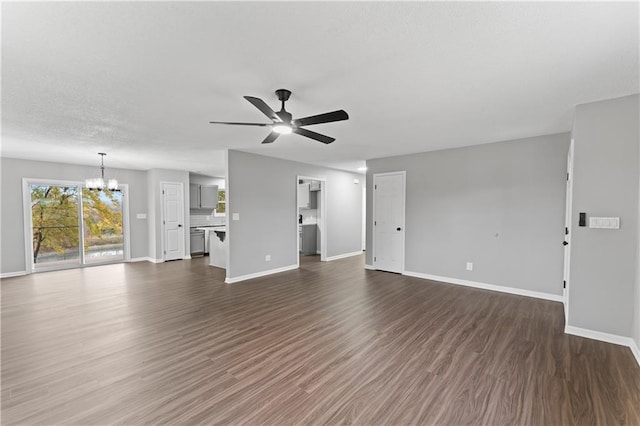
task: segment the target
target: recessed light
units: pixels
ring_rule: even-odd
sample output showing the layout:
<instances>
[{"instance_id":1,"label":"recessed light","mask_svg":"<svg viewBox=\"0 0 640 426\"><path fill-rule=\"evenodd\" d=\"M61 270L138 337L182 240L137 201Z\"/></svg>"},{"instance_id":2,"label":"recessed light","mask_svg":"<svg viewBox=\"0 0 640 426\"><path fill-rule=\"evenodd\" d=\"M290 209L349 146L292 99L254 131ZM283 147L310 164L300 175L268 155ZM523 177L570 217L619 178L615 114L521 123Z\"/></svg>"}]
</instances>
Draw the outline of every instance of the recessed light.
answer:
<instances>
[{"instance_id":1,"label":"recessed light","mask_svg":"<svg viewBox=\"0 0 640 426\"><path fill-rule=\"evenodd\" d=\"M356 170L361 171L366 171L367 169L367 167L360 167Z\"/></svg>"}]
</instances>

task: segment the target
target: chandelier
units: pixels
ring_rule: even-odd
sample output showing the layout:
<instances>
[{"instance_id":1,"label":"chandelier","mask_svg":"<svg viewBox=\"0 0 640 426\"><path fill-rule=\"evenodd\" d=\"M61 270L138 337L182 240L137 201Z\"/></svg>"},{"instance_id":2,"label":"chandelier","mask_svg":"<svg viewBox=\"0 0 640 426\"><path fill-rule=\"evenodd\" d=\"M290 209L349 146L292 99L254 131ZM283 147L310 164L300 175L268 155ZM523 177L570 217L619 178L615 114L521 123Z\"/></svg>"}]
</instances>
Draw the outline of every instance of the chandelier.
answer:
<instances>
[{"instance_id":1,"label":"chandelier","mask_svg":"<svg viewBox=\"0 0 640 426\"><path fill-rule=\"evenodd\" d=\"M101 172L101 176L96 178L90 178L85 180L85 184L86 188L93 190L101 190L105 189L104 168L104 156L108 154L104 153L98 153L101 157L101 163L100 168ZM118 181L115 179L109 179L107 182L107 189L114 191L114 190L118 190Z\"/></svg>"}]
</instances>

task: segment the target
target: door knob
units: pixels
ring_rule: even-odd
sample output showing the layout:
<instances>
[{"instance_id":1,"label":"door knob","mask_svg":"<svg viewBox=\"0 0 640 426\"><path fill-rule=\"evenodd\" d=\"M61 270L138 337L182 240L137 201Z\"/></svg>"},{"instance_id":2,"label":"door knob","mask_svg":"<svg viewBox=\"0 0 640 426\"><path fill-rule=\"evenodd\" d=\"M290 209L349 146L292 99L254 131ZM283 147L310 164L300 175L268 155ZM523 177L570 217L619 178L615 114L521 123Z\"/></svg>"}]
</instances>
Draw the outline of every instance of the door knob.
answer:
<instances>
[{"instance_id":1,"label":"door knob","mask_svg":"<svg viewBox=\"0 0 640 426\"><path fill-rule=\"evenodd\" d=\"M179 223L178 227L182 227L184 225L180 224Z\"/></svg>"},{"instance_id":2,"label":"door knob","mask_svg":"<svg viewBox=\"0 0 640 426\"><path fill-rule=\"evenodd\" d=\"M395 230L400 231L401 231L401 227L399 227Z\"/></svg>"},{"instance_id":3,"label":"door knob","mask_svg":"<svg viewBox=\"0 0 640 426\"><path fill-rule=\"evenodd\" d=\"M562 245L563 243L563 246L565 246L569 244L567 241L563 241Z\"/></svg>"}]
</instances>

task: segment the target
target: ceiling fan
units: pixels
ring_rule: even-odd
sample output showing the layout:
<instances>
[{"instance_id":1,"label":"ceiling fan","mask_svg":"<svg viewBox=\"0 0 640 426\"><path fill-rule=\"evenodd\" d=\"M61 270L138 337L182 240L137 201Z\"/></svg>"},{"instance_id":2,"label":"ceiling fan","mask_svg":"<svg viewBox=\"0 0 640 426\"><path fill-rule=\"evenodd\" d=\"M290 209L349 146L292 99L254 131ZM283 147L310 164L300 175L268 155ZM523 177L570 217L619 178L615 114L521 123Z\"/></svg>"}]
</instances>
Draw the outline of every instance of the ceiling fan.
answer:
<instances>
[{"instance_id":1,"label":"ceiling fan","mask_svg":"<svg viewBox=\"0 0 640 426\"><path fill-rule=\"evenodd\" d=\"M252 104L273 121L270 123L258 123L228 122L210 121L211 124L241 125L250 126L271 127L271 132L262 142L262 144L272 143L282 134L296 133L296 134L307 137L326 144L332 143L336 139L331 137L305 129L303 126L346 120L350 117L344 110L339 110L322 114L295 119L292 118L292 114L285 110L285 103L291 95L291 91L284 89L279 89L275 91L278 98L282 103L281 111L276 112L261 99L256 97L244 96L244 98Z\"/></svg>"}]
</instances>

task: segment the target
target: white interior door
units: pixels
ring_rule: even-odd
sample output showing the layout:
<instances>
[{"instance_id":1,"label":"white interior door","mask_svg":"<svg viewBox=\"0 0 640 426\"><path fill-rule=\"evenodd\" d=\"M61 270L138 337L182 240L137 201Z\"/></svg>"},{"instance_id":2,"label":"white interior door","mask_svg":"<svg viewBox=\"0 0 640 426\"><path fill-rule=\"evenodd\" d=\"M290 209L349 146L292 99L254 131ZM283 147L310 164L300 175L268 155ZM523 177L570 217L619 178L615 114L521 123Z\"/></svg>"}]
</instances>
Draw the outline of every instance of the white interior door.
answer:
<instances>
[{"instance_id":1,"label":"white interior door","mask_svg":"<svg viewBox=\"0 0 640 426\"><path fill-rule=\"evenodd\" d=\"M374 230L373 265L375 269L398 273L402 273L404 264L405 206L405 172L394 172L390 173L374 174L374 212L373 219Z\"/></svg>"},{"instance_id":2,"label":"white interior door","mask_svg":"<svg viewBox=\"0 0 640 426\"><path fill-rule=\"evenodd\" d=\"M163 242L164 260L171 260L182 259L184 256L184 214L183 187L181 183L162 183L163 226Z\"/></svg>"},{"instance_id":3,"label":"white interior door","mask_svg":"<svg viewBox=\"0 0 640 426\"><path fill-rule=\"evenodd\" d=\"M573 158L574 142L572 138L568 152L567 165L566 200L565 224L564 247L564 275L563 273L564 287L563 291L565 310L565 321L568 322L569 296L569 286L570 264L571 237L572 211L572 178Z\"/></svg>"}]
</instances>

